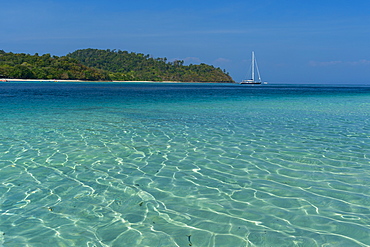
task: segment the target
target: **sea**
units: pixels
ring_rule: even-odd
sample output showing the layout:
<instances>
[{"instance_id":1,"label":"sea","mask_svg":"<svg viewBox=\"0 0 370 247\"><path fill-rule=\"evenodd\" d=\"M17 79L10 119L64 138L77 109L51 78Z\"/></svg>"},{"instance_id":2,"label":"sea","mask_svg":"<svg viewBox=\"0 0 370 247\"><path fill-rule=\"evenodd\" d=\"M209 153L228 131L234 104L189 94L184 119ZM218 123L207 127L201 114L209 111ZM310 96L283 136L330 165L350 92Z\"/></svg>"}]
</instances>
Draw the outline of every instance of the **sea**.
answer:
<instances>
[{"instance_id":1,"label":"sea","mask_svg":"<svg viewBox=\"0 0 370 247\"><path fill-rule=\"evenodd\" d=\"M0 83L0 246L10 247L77 246L95 247L120 246L182 246L204 247L211 246L287 246L326 246L345 247L370 246L370 85L329 85L279 84L253 85L198 83L175 83L27 82Z\"/></svg>"}]
</instances>

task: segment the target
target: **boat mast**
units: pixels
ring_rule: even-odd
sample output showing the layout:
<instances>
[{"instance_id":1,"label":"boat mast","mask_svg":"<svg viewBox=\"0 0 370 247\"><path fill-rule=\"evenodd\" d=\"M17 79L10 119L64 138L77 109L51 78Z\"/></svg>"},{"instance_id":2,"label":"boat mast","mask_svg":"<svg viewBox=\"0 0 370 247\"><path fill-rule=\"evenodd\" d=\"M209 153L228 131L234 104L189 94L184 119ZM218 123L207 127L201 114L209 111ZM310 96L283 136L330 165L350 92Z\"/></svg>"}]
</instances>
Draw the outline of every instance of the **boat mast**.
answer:
<instances>
[{"instance_id":1,"label":"boat mast","mask_svg":"<svg viewBox=\"0 0 370 247\"><path fill-rule=\"evenodd\" d=\"M251 78L253 82L254 80L254 64L255 60L254 55L254 51L252 51L252 78Z\"/></svg>"}]
</instances>

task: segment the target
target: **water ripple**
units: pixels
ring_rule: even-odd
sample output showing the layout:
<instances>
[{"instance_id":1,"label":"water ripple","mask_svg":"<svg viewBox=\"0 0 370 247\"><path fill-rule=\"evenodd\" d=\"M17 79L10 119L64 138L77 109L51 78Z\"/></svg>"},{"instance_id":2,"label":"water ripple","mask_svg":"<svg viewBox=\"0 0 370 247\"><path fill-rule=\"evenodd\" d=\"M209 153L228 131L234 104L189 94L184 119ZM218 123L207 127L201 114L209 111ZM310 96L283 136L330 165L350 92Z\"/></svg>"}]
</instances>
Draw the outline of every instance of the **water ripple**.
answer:
<instances>
[{"instance_id":1,"label":"water ripple","mask_svg":"<svg viewBox=\"0 0 370 247\"><path fill-rule=\"evenodd\" d=\"M122 103L122 96L104 107L84 102L65 102L66 106L32 109L23 107L31 112L11 111L0 124L0 245L11 246L133 246L369 246L370 205L369 196L369 145L368 110L356 105L332 109L322 106L324 98L315 98L320 104L308 107L309 103L287 98L276 100L268 97L256 98L247 105L243 97L230 101L172 103L166 102L142 102L138 105Z\"/></svg>"}]
</instances>

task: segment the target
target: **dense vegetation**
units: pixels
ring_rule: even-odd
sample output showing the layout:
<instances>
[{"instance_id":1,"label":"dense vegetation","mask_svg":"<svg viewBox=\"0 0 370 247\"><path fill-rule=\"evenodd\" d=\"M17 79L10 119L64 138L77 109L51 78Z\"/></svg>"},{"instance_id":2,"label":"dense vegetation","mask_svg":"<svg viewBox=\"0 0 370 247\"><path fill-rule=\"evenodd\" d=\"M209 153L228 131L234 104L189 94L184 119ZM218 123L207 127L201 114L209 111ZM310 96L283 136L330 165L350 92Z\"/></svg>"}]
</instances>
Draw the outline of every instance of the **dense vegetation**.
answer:
<instances>
[{"instance_id":1,"label":"dense vegetation","mask_svg":"<svg viewBox=\"0 0 370 247\"><path fill-rule=\"evenodd\" d=\"M114 80L122 80L137 81L141 80L146 81L176 81L199 82L231 82L232 78L220 69L203 63L199 65L191 65L185 66L183 60L177 60L173 62L167 62L167 58L153 58L148 55L118 50L119 51L114 50L82 49L66 55L79 61L84 65L104 70L110 72L110 77Z\"/></svg>"},{"instance_id":2,"label":"dense vegetation","mask_svg":"<svg viewBox=\"0 0 370 247\"><path fill-rule=\"evenodd\" d=\"M61 57L53 56L46 54L39 56L38 54L32 55L21 53L20 54L8 53L0 50L0 77L6 78L29 79L67 79L90 80L108 80L110 79L107 72L85 66L74 59L66 56Z\"/></svg>"},{"instance_id":3,"label":"dense vegetation","mask_svg":"<svg viewBox=\"0 0 370 247\"><path fill-rule=\"evenodd\" d=\"M7 78L30 79L68 79L91 80L110 80L133 81L172 81L195 82L233 82L232 78L226 73L220 69L203 63L198 65L191 64L186 66L182 60L177 60L169 63L166 58L153 58L148 55L124 51L89 49L78 50L65 56L59 57L46 54L39 56L38 54L32 55L21 53L22 54L6 53L0 49L0 77Z\"/></svg>"}]
</instances>

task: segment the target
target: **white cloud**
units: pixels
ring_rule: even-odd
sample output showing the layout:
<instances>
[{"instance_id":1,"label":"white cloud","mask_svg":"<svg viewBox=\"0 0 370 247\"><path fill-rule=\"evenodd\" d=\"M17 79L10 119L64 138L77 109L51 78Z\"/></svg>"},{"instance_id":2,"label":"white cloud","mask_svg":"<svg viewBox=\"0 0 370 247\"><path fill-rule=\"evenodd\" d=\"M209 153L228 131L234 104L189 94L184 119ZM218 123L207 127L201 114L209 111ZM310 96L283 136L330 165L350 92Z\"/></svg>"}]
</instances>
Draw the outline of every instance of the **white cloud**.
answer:
<instances>
[{"instance_id":1,"label":"white cloud","mask_svg":"<svg viewBox=\"0 0 370 247\"><path fill-rule=\"evenodd\" d=\"M356 66L359 65L370 65L370 60L362 59L363 60L353 61L317 61L310 61L309 64L310 66L315 67L322 67L338 65L340 64Z\"/></svg>"},{"instance_id":2,"label":"white cloud","mask_svg":"<svg viewBox=\"0 0 370 247\"><path fill-rule=\"evenodd\" d=\"M370 60L368 60L362 59L362 60L351 62L350 62L347 64L354 65L370 65Z\"/></svg>"},{"instance_id":3,"label":"white cloud","mask_svg":"<svg viewBox=\"0 0 370 247\"><path fill-rule=\"evenodd\" d=\"M224 58L219 58L215 60L214 63L218 63L222 64L231 62L231 60Z\"/></svg>"},{"instance_id":4,"label":"white cloud","mask_svg":"<svg viewBox=\"0 0 370 247\"><path fill-rule=\"evenodd\" d=\"M326 61L322 62L314 61L310 61L309 64L310 66L317 67L330 66L340 64L344 63L341 61Z\"/></svg>"},{"instance_id":5,"label":"white cloud","mask_svg":"<svg viewBox=\"0 0 370 247\"><path fill-rule=\"evenodd\" d=\"M187 57L183 59L186 63L201 63L201 59L197 57Z\"/></svg>"}]
</instances>

